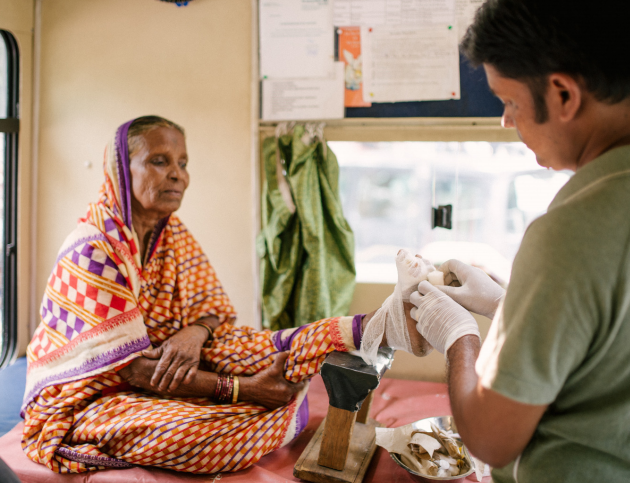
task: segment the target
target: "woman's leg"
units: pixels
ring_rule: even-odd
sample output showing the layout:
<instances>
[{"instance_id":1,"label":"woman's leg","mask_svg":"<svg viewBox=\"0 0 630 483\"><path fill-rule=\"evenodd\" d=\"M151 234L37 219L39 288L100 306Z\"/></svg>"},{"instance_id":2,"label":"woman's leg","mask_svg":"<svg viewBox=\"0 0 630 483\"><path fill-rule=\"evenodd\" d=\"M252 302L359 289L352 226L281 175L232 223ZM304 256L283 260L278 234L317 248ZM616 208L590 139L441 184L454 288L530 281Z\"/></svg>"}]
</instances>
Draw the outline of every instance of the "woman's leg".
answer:
<instances>
[{"instance_id":1,"label":"woman's leg","mask_svg":"<svg viewBox=\"0 0 630 483\"><path fill-rule=\"evenodd\" d=\"M318 373L327 354L335 350L345 352L355 350L358 343L356 339L357 323L360 328L360 318L346 317L326 318L294 329L288 329L272 332L268 330L258 331L249 327L235 327L224 323L214 332L215 336L209 347L202 349L202 356L213 372L249 375L254 374L269 366L273 362L276 353L289 350L289 355L285 367L287 381L299 382Z\"/></svg>"},{"instance_id":2,"label":"woman's leg","mask_svg":"<svg viewBox=\"0 0 630 483\"><path fill-rule=\"evenodd\" d=\"M118 392L84 402L75 408L72 395L93 388L95 397L103 387L111 387L123 381L114 373L108 373L89 381L79 381L42 395L50 399L51 409L65 408L64 415L56 421L49 417L30 432L25 433L23 444L30 458L59 473L75 473L110 467L118 468L139 465L155 466L193 473L229 472L249 467L266 454L285 444L299 431L299 416L305 394L301 394L286 406L273 410L247 402L219 405L206 398L167 399L137 392ZM335 350L346 351L355 349L352 333L352 317L326 319L298 328L273 333L269 331L258 332L248 327L220 326L210 348L203 349L205 361L213 366L214 370L246 375L255 373L270 365L279 349L289 349L286 378L295 383L317 373L327 353ZM46 449L39 444L43 435L56 435Z\"/></svg>"}]
</instances>

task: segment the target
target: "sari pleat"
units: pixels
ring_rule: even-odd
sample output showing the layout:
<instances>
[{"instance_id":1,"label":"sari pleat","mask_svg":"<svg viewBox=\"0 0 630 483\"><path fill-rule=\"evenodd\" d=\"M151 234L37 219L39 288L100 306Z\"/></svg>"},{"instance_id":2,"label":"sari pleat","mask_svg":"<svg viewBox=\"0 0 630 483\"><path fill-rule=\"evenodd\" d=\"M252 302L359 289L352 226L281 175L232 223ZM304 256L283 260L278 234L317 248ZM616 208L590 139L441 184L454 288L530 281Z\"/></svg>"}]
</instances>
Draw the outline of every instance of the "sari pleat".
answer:
<instances>
[{"instance_id":1,"label":"sari pleat","mask_svg":"<svg viewBox=\"0 0 630 483\"><path fill-rule=\"evenodd\" d=\"M59 386L49 387L39 395L29 407L23 442L25 453L32 459L59 473L75 473L107 468L126 468L135 465L155 466L184 472L211 473L236 471L255 464L261 457L288 443L302 431L308 419L307 395L308 385L287 405L274 410L249 402L218 404L207 398L164 398L148 393L124 390L116 391L125 382L114 370L94 377ZM202 349L202 359L213 370L243 376L252 375L270 366L282 346L281 340L291 335L283 331L277 333L224 324L215 331L215 338ZM352 317L325 319L291 331L299 332L291 340L285 375L290 382L301 382L318 373L325 356L333 350L344 351L355 350L351 339L344 335L352 323Z\"/></svg>"}]
</instances>

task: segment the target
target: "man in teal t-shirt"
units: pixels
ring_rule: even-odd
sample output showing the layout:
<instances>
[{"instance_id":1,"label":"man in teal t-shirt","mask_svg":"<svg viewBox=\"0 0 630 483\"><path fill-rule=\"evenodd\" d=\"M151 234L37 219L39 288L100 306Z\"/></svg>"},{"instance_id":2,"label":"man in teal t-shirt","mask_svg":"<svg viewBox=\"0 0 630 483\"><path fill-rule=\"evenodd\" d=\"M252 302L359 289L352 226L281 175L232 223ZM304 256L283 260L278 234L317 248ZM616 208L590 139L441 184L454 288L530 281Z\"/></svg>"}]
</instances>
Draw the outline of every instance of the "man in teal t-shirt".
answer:
<instances>
[{"instance_id":1,"label":"man in teal t-shirt","mask_svg":"<svg viewBox=\"0 0 630 483\"><path fill-rule=\"evenodd\" d=\"M506 293L479 270L452 259L442 266L447 286L436 288L423 281L411 299L419 332L448 358L451 405L459 432L471 452L494 467L493 480L499 482L630 482L630 64L619 57L630 52L630 38L626 31L627 19L618 10L620 2L603 0L585 8L569 0L488 0L479 10L461 45L472 64L483 64L491 90L504 102L503 126L516 128L523 142L535 152L539 164L556 170L569 169L576 172L551 203L547 213L530 224L514 263L510 284ZM478 332L468 310L495 318L481 351Z\"/></svg>"}]
</instances>

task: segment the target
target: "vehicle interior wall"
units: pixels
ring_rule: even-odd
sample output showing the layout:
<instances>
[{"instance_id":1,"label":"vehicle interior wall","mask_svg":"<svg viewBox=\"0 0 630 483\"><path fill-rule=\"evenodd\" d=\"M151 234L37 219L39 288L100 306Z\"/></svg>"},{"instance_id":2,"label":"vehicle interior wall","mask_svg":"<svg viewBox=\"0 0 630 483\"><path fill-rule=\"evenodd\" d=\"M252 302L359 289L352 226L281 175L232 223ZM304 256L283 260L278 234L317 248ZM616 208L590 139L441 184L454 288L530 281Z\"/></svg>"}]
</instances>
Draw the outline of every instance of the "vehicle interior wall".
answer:
<instances>
[{"instance_id":1,"label":"vehicle interior wall","mask_svg":"<svg viewBox=\"0 0 630 483\"><path fill-rule=\"evenodd\" d=\"M137 115L159 114L182 124L186 128L192 181L179 214L207 252L235 306L242 324L260 326L255 238L259 228L259 176L256 74L256 1L197 0L182 8L153 0L124 1L66 0L23 2L0 0L3 12L14 12L18 3L27 14L23 42L32 42L32 24L39 24L36 34L40 51L36 65L36 146L33 217L28 196L21 204L21 227L34 227L33 272L28 272L28 249L21 249L20 296L22 311L20 317L22 354L30 334L28 323L36 322L39 302L60 245L84 213L87 203L95 200L102 181L102 158L104 147L119 124ZM423 360L399 352L390 375L407 379L442 380L445 372L444 358L436 353ZM364 313L372 310L393 291L393 284L358 284L349 313ZM31 142L23 114L21 177L29 176ZM333 138L373 137L374 130L361 126L357 132L344 126ZM413 127L407 136L435 138L435 126ZM439 126L439 137L461 136L457 128ZM25 65L32 66L32 46L22 52ZM468 136L493 136L497 126L490 126L487 132L472 132ZM480 319L483 336L490 321ZM382 137L383 126L375 126ZM398 125L396 139L402 135ZM30 82L30 73L22 82Z\"/></svg>"},{"instance_id":2,"label":"vehicle interior wall","mask_svg":"<svg viewBox=\"0 0 630 483\"><path fill-rule=\"evenodd\" d=\"M39 144L37 205L36 298L40 301L59 247L84 213L88 202L96 201L103 178L102 162L105 145L121 123L141 115L158 114L181 124L186 129L191 181L179 214L208 255L239 314L239 322L249 325L258 325L255 249L254 243L258 228L256 168L252 154L252 3L248 0L197 0L184 7L153 0L56 0L41 2L41 42Z\"/></svg>"},{"instance_id":3,"label":"vehicle interior wall","mask_svg":"<svg viewBox=\"0 0 630 483\"><path fill-rule=\"evenodd\" d=\"M17 312L18 316L18 353L23 354L30 338L29 321L32 315L29 311L30 307L30 296L32 285L31 267L30 263L31 255L31 218L32 154L33 67L34 0L0 0L0 28L11 33L17 41L20 54L20 82L19 91L20 119L18 171L18 248L17 252L18 262Z\"/></svg>"}]
</instances>

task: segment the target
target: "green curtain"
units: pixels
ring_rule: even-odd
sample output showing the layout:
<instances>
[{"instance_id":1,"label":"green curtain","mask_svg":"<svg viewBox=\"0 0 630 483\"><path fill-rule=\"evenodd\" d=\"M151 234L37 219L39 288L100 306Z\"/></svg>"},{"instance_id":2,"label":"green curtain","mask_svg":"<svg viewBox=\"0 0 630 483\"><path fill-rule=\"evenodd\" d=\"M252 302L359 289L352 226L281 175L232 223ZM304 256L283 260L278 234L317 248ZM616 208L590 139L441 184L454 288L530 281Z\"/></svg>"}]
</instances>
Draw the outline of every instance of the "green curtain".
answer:
<instances>
[{"instance_id":1,"label":"green curtain","mask_svg":"<svg viewBox=\"0 0 630 483\"><path fill-rule=\"evenodd\" d=\"M262 230L257 240L258 254L261 260L263 326L274 330L295 327L327 317L347 315L355 284L354 249L354 234L343 215L338 186L339 168L335 155L322 140L321 132L316 136L314 126L296 125L289 134L264 139L263 146L265 180L262 203Z\"/></svg>"}]
</instances>

